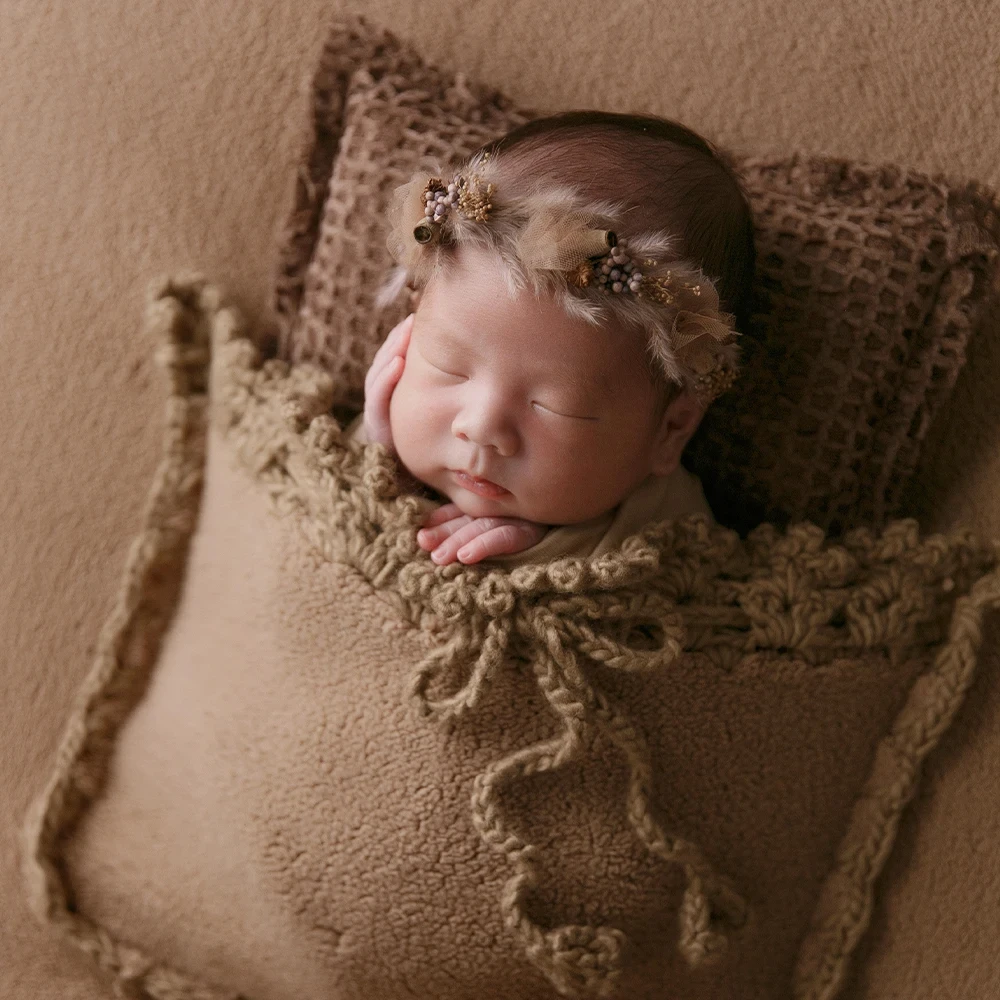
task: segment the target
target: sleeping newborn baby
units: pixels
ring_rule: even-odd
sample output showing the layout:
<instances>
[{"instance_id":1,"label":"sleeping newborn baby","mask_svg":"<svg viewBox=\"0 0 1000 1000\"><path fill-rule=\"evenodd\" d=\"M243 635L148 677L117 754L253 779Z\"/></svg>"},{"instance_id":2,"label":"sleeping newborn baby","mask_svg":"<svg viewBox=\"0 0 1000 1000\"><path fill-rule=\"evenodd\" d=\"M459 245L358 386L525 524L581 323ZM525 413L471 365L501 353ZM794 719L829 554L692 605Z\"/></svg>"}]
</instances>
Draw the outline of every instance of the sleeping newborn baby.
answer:
<instances>
[{"instance_id":1,"label":"sleeping newborn baby","mask_svg":"<svg viewBox=\"0 0 1000 1000\"><path fill-rule=\"evenodd\" d=\"M491 252L463 246L452 269L431 280L416 311L391 332L368 373L362 437L394 448L404 468L414 477L451 501L433 512L417 540L439 564L458 559L467 564L536 547L532 557L548 558L571 550L554 544L594 536L599 543L588 555L613 547L611 512L618 510L624 538L650 520L709 510L697 480L679 465L681 451L703 414L703 402L692 393L680 393L665 406L644 366L640 339L566 315L550 295L536 298L529 290L511 298ZM576 527L562 539L550 529L554 525ZM630 509L623 517L619 506L629 497ZM550 532L548 545L537 545ZM642 506L640 517L630 510Z\"/></svg>"},{"instance_id":2,"label":"sleeping newborn baby","mask_svg":"<svg viewBox=\"0 0 1000 1000\"><path fill-rule=\"evenodd\" d=\"M394 451L406 475L433 506L416 539L438 564L489 562L507 566L569 555L593 556L612 549L648 523L698 512L712 518L699 482L679 461L710 400L731 382L735 366L735 317L719 311L720 293L704 271L731 272L729 284L741 292L753 264L752 228L745 198L731 171L704 142L672 122L603 113L574 112L533 122L480 150L450 183L421 177L398 189L390 247L400 265L381 302L390 301L406 284L419 295L419 305L388 336L367 372L364 410L349 430L356 440L381 443ZM662 191L664 177L683 178L669 198Z\"/></svg>"}]
</instances>

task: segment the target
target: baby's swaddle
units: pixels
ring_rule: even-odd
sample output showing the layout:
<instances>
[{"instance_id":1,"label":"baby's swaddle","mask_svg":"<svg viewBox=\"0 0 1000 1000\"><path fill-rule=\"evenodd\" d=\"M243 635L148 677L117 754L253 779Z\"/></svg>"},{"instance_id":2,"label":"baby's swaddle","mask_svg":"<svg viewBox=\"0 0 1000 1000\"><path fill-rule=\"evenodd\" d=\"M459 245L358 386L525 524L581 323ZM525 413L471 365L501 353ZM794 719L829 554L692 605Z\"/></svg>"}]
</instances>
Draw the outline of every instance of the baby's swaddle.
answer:
<instances>
[{"instance_id":1,"label":"baby's swaddle","mask_svg":"<svg viewBox=\"0 0 1000 1000\"><path fill-rule=\"evenodd\" d=\"M171 383L165 452L120 594L51 781L30 820L31 868L36 905L131 991L162 1000L324 1000L603 997L661 1000L665 982L680 1000L784 996L820 1000L836 992L921 765L960 706L975 664L983 611L998 602L997 551L966 534L921 538L913 521L832 541L808 523L784 531L762 524L747 540L697 514L650 525L606 554L504 568L435 566L415 544L420 498L401 494L393 460L384 449L351 442L329 413L333 383L320 367L262 359L235 314L201 281L159 288L148 318Z\"/></svg>"}]
</instances>

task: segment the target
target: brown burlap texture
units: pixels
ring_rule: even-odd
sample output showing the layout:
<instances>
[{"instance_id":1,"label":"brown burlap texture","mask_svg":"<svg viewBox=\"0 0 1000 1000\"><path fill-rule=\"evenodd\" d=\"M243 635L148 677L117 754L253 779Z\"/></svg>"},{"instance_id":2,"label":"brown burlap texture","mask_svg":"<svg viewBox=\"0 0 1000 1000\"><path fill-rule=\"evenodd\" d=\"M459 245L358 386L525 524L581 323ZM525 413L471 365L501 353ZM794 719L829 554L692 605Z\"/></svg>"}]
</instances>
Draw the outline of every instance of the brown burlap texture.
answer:
<instances>
[{"instance_id":1,"label":"brown burlap texture","mask_svg":"<svg viewBox=\"0 0 1000 1000\"><path fill-rule=\"evenodd\" d=\"M816 156L735 157L757 218L758 270L750 336L744 337L744 374L736 389L715 404L688 450L686 464L700 476L718 520L743 532L764 519L782 524L805 518L832 531L857 525L878 526L899 513L902 490L915 468L928 427L952 390L970 338L986 308L996 308L1000 237L997 197L982 186L905 170ZM384 215L392 190L419 169L433 173L536 114L463 77L432 67L390 33L354 19L334 25L314 79L312 117L276 280L279 355L289 360L317 360L335 375L338 406L360 408L365 371L382 339L407 310L406 302L379 313L372 300L390 265Z\"/></svg>"},{"instance_id":2,"label":"brown burlap texture","mask_svg":"<svg viewBox=\"0 0 1000 1000\"><path fill-rule=\"evenodd\" d=\"M215 290L196 279L156 289L146 320L171 383L164 454L118 596L51 780L29 822L29 866L36 908L99 961L126 996L159 1000L470 1000L554 1000L557 995L659 1000L832 1000L870 916L874 889L924 761L955 717L975 670L983 613L1000 602L999 551L965 534L920 538L911 520L829 542L815 526L758 527L747 540L698 516L652 526L604 557L501 569L433 565L414 540L420 505L401 488L386 449L350 442L328 413L338 385L318 366L263 359Z\"/></svg>"}]
</instances>

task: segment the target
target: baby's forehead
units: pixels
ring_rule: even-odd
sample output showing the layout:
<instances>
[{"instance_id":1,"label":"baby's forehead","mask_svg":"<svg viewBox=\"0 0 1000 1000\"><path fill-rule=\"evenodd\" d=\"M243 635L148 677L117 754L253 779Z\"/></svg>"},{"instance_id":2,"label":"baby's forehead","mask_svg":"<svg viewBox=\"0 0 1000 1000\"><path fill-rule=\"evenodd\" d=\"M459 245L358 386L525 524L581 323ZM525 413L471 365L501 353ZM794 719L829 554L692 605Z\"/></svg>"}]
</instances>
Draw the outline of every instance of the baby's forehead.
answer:
<instances>
[{"instance_id":1,"label":"baby's forehead","mask_svg":"<svg viewBox=\"0 0 1000 1000\"><path fill-rule=\"evenodd\" d=\"M620 382L623 371L633 372L642 361L644 339L640 332L610 321L596 323L570 313L554 291L511 284L499 255L476 248L465 248L432 277L422 293L416 336L468 351L517 353L524 366L550 366L567 375L589 376L600 382Z\"/></svg>"},{"instance_id":2,"label":"baby's forehead","mask_svg":"<svg viewBox=\"0 0 1000 1000\"><path fill-rule=\"evenodd\" d=\"M478 325L465 309L461 319L438 309L413 329L419 344L431 346L444 359L458 365L481 364L524 377L533 384L553 384L597 395L617 394L638 372L639 364L635 351L628 351L623 343L613 343L611 331L595 327L571 330L546 328L544 324L512 333L502 311L492 310Z\"/></svg>"}]
</instances>

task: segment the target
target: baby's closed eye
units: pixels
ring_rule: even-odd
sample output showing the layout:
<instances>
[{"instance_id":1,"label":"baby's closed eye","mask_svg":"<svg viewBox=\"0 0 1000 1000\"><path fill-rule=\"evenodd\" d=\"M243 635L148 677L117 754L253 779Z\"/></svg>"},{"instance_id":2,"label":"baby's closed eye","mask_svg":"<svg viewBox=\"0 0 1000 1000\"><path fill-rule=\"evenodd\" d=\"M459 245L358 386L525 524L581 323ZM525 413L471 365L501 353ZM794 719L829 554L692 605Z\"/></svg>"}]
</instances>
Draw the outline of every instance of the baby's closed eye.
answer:
<instances>
[{"instance_id":1,"label":"baby's closed eye","mask_svg":"<svg viewBox=\"0 0 1000 1000\"><path fill-rule=\"evenodd\" d=\"M423 359L430 368L435 377L439 375L444 376L452 380L465 381L469 378L462 370L460 366L443 361L435 362L424 356Z\"/></svg>"},{"instance_id":2,"label":"baby's closed eye","mask_svg":"<svg viewBox=\"0 0 1000 1000\"><path fill-rule=\"evenodd\" d=\"M547 406L537 401L533 401L532 406L538 409L551 414L575 420L596 421L600 418L596 416L584 415L577 413L573 413Z\"/></svg>"},{"instance_id":3,"label":"baby's closed eye","mask_svg":"<svg viewBox=\"0 0 1000 1000\"><path fill-rule=\"evenodd\" d=\"M451 371L441 367L441 366L430 363L433 368L438 372L450 378L464 381L469 377L458 372Z\"/></svg>"},{"instance_id":4,"label":"baby's closed eye","mask_svg":"<svg viewBox=\"0 0 1000 1000\"><path fill-rule=\"evenodd\" d=\"M425 348L420 345L415 345L411 351L411 356L420 358L435 373L454 379L465 381L469 377L464 373L463 366L454 359L447 356L450 352L442 356L440 351L435 351L436 360L432 360Z\"/></svg>"}]
</instances>

